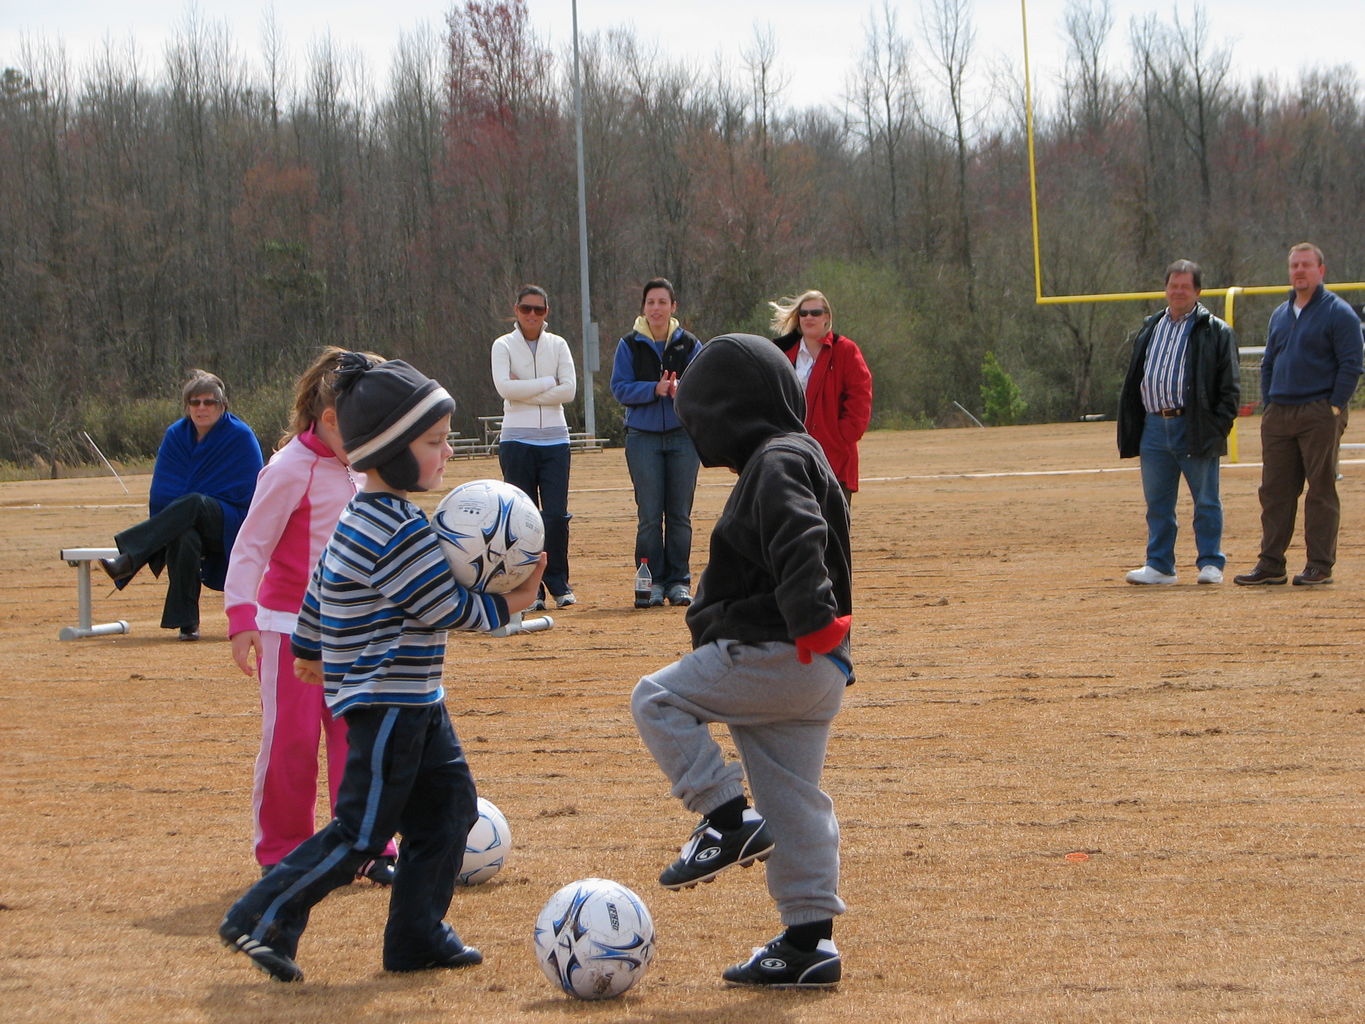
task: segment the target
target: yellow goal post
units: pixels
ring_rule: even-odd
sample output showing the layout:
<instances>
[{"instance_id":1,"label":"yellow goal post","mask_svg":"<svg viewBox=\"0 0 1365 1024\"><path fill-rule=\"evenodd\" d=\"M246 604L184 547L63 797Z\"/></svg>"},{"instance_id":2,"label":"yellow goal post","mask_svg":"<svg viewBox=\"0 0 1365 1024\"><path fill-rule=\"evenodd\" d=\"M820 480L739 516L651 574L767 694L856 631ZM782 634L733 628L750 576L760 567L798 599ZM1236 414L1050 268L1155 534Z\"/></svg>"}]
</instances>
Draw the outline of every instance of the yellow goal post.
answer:
<instances>
[{"instance_id":1,"label":"yellow goal post","mask_svg":"<svg viewBox=\"0 0 1365 1024\"><path fill-rule=\"evenodd\" d=\"M1027 11L1027 0L1021 0L1027 152L1029 179L1035 290L1035 303L1039 305L1073 304L1103 302L1165 300L1164 291L1141 291L1064 295L1044 295L1042 284L1037 179ZM1240 295L1285 295L1290 290L1287 282L1282 284L1250 286L1230 286L1202 289L1201 299L1224 297L1223 320L1235 327L1236 301ZM1332 291L1365 291L1365 282L1346 282L1330 284ZM1238 462L1236 423L1229 437L1229 461ZM1256 392L1259 397L1259 369L1256 370ZM1259 368L1259 352L1255 358ZM1244 399L1241 406L1246 407L1247 403Z\"/></svg>"}]
</instances>

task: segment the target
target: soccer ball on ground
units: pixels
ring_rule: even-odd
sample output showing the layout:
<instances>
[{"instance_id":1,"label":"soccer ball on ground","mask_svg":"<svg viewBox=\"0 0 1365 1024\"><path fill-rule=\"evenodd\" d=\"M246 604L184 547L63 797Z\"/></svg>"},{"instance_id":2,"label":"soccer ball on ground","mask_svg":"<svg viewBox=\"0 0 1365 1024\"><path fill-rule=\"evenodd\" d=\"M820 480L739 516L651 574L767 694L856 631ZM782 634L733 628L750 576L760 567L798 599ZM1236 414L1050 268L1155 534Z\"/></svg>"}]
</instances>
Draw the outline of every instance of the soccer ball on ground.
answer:
<instances>
[{"instance_id":1,"label":"soccer ball on ground","mask_svg":"<svg viewBox=\"0 0 1365 1024\"><path fill-rule=\"evenodd\" d=\"M511 832L505 817L495 804L480 796L477 801L478 817L467 837L462 863L457 876L458 884L465 886L474 886L488 881L503 867L505 859L511 848Z\"/></svg>"},{"instance_id":2,"label":"soccer ball on ground","mask_svg":"<svg viewBox=\"0 0 1365 1024\"><path fill-rule=\"evenodd\" d=\"M610 999L625 992L643 975L654 954L654 927L648 911L634 891L611 880L588 878L565 885L549 899L537 918L534 935L537 959L547 978L568 994L584 1000Z\"/></svg>"},{"instance_id":3,"label":"soccer ball on ground","mask_svg":"<svg viewBox=\"0 0 1365 1024\"><path fill-rule=\"evenodd\" d=\"M544 525L538 509L522 490L502 481L487 479L463 483L451 490L440 502L433 518L433 526L456 581L466 588L494 593L505 593L515 588L532 573L544 546Z\"/></svg>"}]
</instances>

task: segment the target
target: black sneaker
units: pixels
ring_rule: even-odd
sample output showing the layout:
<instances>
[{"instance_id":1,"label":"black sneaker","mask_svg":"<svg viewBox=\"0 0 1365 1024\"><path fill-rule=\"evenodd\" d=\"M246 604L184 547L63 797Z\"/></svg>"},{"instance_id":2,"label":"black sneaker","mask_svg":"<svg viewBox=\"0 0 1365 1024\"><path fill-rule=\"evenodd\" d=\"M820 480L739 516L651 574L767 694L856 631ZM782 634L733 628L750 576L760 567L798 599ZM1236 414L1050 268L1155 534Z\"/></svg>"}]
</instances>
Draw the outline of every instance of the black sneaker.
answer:
<instances>
[{"instance_id":1,"label":"black sneaker","mask_svg":"<svg viewBox=\"0 0 1365 1024\"><path fill-rule=\"evenodd\" d=\"M390 887L393 883L395 871L395 858L388 856L382 856L364 863L357 872L356 881L367 880L381 887Z\"/></svg>"},{"instance_id":2,"label":"black sneaker","mask_svg":"<svg viewBox=\"0 0 1365 1024\"><path fill-rule=\"evenodd\" d=\"M758 861L766 860L774 846L764 819L751 808L745 810L743 823L736 830L723 831L712 826L709 819L703 818L681 850L681 856L660 874L659 881L662 886L675 890L693 887L699 883L710 882L722 870L734 864L747 867Z\"/></svg>"},{"instance_id":3,"label":"black sneaker","mask_svg":"<svg viewBox=\"0 0 1365 1024\"><path fill-rule=\"evenodd\" d=\"M303 980L303 972L289 956L252 938L248 932L232 924L229 920L225 919L218 929L218 935L225 946L247 955L258 969L280 982L295 982Z\"/></svg>"},{"instance_id":4,"label":"black sneaker","mask_svg":"<svg viewBox=\"0 0 1365 1024\"><path fill-rule=\"evenodd\" d=\"M731 986L764 986L777 989L824 989L836 987L841 978L841 957L832 940L824 939L820 940L815 951L805 952L788 943L783 935L772 940L762 947L754 948L752 957L746 962L724 969L723 980Z\"/></svg>"}]
</instances>

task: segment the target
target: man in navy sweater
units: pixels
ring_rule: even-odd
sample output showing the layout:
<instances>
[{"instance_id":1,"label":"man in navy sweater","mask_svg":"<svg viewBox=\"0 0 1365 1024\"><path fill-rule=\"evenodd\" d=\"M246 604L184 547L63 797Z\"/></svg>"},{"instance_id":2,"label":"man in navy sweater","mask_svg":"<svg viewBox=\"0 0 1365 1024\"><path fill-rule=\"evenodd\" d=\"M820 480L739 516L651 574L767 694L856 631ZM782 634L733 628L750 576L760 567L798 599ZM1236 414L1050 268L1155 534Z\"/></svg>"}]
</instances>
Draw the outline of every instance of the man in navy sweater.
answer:
<instances>
[{"instance_id":1,"label":"man in navy sweater","mask_svg":"<svg viewBox=\"0 0 1365 1024\"><path fill-rule=\"evenodd\" d=\"M1293 246L1287 257L1292 296L1271 315L1260 377L1265 405L1261 425L1263 472L1259 490L1263 536L1258 563L1251 572L1234 577L1238 585L1283 585L1286 581L1285 551L1292 537L1299 495L1308 484L1304 506L1305 570L1292 579L1295 586L1331 584L1341 510L1336 485L1339 444L1348 419L1347 406L1362 372L1362 329L1360 319L1348 303L1322 286L1326 268L1320 248L1306 242Z\"/></svg>"}]
</instances>

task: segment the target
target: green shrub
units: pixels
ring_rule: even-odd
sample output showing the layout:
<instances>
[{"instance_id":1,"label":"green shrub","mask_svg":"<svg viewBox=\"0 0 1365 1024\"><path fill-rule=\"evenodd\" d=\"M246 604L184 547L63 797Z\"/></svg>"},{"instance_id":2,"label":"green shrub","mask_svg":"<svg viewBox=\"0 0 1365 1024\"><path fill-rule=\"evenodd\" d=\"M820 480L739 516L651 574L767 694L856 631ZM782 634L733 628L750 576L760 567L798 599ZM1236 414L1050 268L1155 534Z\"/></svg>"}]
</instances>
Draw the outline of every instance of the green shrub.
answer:
<instances>
[{"instance_id":1,"label":"green shrub","mask_svg":"<svg viewBox=\"0 0 1365 1024\"><path fill-rule=\"evenodd\" d=\"M980 393L986 422L994 426L1016 424L1027 407L1021 396L1020 390L1008 373L1001 365L993 352L987 351L982 363Z\"/></svg>"},{"instance_id":2,"label":"green shrub","mask_svg":"<svg viewBox=\"0 0 1365 1024\"><path fill-rule=\"evenodd\" d=\"M114 398L104 395L95 395L82 400L78 416L82 425L107 458L124 460L154 456L168 425L183 414L176 397L140 397Z\"/></svg>"},{"instance_id":3,"label":"green shrub","mask_svg":"<svg viewBox=\"0 0 1365 1024\"><path fill-rule=\"evenodd\" d=\"M80 423L108 459L131 460L154 457L168 426L184 414L176 396L112 399L105 396L91 396L81 403L78 418ZM264 455L268 458L288 423L293 397L291 384L266 386L247 393L237 393L230 397L229 409L252 428L260 443Z\"/></svg>"}]
</instances>

